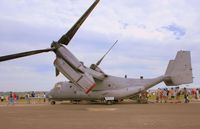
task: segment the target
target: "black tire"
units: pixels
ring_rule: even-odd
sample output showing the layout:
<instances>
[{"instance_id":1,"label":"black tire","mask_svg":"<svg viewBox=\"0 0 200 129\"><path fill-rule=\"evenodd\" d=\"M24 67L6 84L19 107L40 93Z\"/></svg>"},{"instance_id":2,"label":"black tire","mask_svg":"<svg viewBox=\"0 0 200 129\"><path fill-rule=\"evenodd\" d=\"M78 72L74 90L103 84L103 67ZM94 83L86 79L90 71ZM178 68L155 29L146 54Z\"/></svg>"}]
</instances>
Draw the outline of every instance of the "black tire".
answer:
<instances>
[{"instance_id":1,"label":"black tire","mask_svg":"<svg viewBox=\"0 0 200 129\"><path fill-rule=\"evenodd\" d=\"M112 105L113 103L113 101L109 100L107 100L106 103L108 105Z\"/></svg>"},{"instance_id":2,"label":"black tire","mask_svg":"<svg viewBox=\"0 0 200 129\"><path fill-rule=\"evenodd\" d=\"M57 103L54 101L49 102L52 104L50 105L55 105Z\"/></svg>"}]
</instances>

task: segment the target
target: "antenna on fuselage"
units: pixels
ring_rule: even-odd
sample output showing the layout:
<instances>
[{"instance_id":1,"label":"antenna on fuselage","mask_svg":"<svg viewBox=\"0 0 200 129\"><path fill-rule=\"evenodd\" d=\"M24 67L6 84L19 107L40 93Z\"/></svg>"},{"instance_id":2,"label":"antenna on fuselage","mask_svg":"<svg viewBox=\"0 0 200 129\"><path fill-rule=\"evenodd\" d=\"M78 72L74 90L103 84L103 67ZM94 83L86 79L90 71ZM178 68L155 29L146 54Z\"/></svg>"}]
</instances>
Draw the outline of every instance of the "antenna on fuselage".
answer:
<instances>
[{"instance_id":1,"label":"antenna on fuselage","mask_svg":"<svg viewBox=\"0 0 200 129\"><path fill-rule=\"evenodd\" d=\"M95 69L97 68L95 67L98 67L107 54L111 51L113 47L117 44L118 40L115 41L115 42L106 53L99 61L98 60L96 64L92 64L90 68Z\"/></svg>"}]
</instances>

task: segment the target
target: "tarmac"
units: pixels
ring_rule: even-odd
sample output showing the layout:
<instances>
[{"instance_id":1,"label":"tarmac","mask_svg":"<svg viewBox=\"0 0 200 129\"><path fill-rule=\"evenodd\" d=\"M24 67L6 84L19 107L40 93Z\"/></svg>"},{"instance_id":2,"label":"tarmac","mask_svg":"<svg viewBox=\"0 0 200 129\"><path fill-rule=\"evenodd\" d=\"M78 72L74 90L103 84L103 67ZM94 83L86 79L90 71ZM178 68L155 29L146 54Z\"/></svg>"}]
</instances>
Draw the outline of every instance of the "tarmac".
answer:
<instances>
[{"instance_id":1,"label":"tarmac","mask_svg":"<svg viewBox=\"0 0 200 129\"><path fill-rule=\"evenodd\" d=\"M9 105L0 105L0 129L200 129L200 103L178 104L169 104L171 103L163 104L134 104L130 103L109 105L99 104L89 104L85 103L81 104L72 104L69 103L65 104L58 104L54 105L46 104L17 104L13 106Z\"/></svg>"}]
</instances>

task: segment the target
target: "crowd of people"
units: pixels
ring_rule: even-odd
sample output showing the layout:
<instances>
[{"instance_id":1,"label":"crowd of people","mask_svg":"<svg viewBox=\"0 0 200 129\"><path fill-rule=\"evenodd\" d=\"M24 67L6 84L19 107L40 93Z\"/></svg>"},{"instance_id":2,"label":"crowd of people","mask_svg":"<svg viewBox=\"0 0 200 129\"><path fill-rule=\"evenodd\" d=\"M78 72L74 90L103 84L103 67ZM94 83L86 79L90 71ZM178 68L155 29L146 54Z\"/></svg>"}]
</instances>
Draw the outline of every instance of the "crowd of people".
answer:
<instances>
[{"instance_id":1,"label":"crowd of people","mask_svg":"<svg viewBox=\"0 0 200 129\"><path fill-rule=\"evenodd\" d=\"M1 102L5 102L3 101L7 102L8 105L13 105L19 101L17 100L26 100L23 102L30 104L32 99L33 103L35 103L35 99L42 98L44 103L45 101L46 103L46 93L44 92L42 96L39 97L38 94L36 97L36 93L34 91L32 92L28 92L25 94L20 96L18 95L14 92L9 92L9 94L7 95L1 95L0 98Z\"/></svg>"},{"instance_id":2,"label":"crowd of people","mask_svg":"<svg viewBox=\"0 0 200 129\"><path fill-rule=\"evenodd\" d=\"M161 103L174 102L179 103L183 102L181 101L181 97L182 95L184 99L184 103L189 103L190 101L189 96L193 97L191 98L199 99L200 90L198 89L189 89L185 88L181 89L178 87L174 87L176 88L169 88L171 89L165 88L163 89L159 88L155 91L156 101L157 103Z\"/></svg>"},{"instance_id":3,"label":"crowd of people","mask_svg":"<svg viewBox=\"0 0 200 129\"><path fill-rule=\"evenodd\" d=\"M10 105L14 105L14 104L18 99L19 101L19 96L15 93L14 92L10 92L9 95L6 96L2 95L0 96L1 102L7 101L8 102L9 102Z\"/></svg>"}]
</instances>

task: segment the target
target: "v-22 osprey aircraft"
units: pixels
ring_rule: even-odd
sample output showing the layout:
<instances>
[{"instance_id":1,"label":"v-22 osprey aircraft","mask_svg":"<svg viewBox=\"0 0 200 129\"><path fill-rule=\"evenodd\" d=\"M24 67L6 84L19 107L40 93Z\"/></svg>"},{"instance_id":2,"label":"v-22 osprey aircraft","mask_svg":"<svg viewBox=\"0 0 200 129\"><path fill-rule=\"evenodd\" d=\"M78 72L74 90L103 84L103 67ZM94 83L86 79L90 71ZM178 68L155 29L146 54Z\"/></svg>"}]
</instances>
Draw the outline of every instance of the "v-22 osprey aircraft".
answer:
<instances>
[{"instance_id":1,"label":"v-22 osprey aircraft","mask_svg":"<svg viewBox=\"0 0 200 129\"><path fill-rule=\"evenodd\" d=\"M159 83L164 81L167 86L174 86L178 85L191 83L193 82L190 51L178 51L176 56L174 60L170 60L165 74L155 78L147 79L142 78L136 79L131 78L117 77L109 75L103 72L103 70L99 68L100 63L115 44L111 48L96 64L93 64L89 67L84 66L66 47L69 43L79 28L98 3L101 0L96 0L71 28L68 32L61 37L57 42L53 41L50 48L30 51L14 54L9 55L0 57L0 62L4 61L37 54L45 52L53 52L57 55L54 63L56 71L56 77L61 73L70 81L66 82L58 82L52 90L48 94L49 99L50 99L52 104L55 104L56 101L67 100L102 100L108 104L112 104L116 100L118 100L131 97L154 86Z\"/></svg>"}]
</instances>

